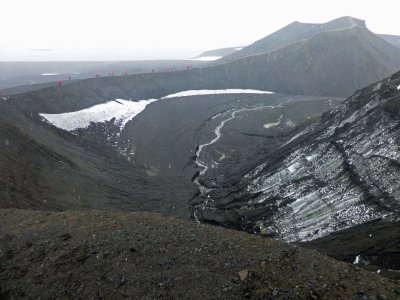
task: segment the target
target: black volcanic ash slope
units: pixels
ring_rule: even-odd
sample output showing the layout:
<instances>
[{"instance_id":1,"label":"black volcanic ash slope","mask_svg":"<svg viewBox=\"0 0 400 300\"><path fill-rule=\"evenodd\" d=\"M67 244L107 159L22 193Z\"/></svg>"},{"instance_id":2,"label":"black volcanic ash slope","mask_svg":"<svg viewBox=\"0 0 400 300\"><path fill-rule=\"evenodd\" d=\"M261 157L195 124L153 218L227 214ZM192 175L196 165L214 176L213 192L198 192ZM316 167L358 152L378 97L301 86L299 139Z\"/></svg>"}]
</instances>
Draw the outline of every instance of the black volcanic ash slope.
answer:
<instances>
[{"instance_id":1,"label":"black volcanic ash slope","mask_svg":"<svg viewBox=\"0 0 400 300\"><path fill-rule=\"evenodd\" d=\"M23 166L30 166L24 177L26 181L18 177L13 185L9 183L11 179L4 174L3 193L9 193L7 187L17 188L18 192L4 202L3 207L58 209L103 208L133 210L143 209L169 213L181 217L190 218L188 204L198 188L191 182L198 169L195 161L196 146L214 138L214 125L230 117L233 112L239 113L236 120L221 131L223 143L219 143L219 160L226 158L223 164L234 165L239 155L251 156L260 152L257 145L268 139L274 143L282 143L287 140L288 133L296 126L325 111L334 108L340 100L331 98L290 96L276 94L258 95L245 94L227 95L222 94L164 99L151 104L140 114L127 124L121 134L118 127L112 120L104 123L93 123L87 128L76 130L71 134L53 127L42 120L37 113L41 110L60 112L60 107L68 110L74 110L83 104L76 101L58 103L51 97L42 100L36 97L14 98L1 103L3 123L14 131L7 134L9 141L0 148L3 154L2 168L15 176L23 173ZM70 163L60 167L48 161L50 153L63 158ZM278 129L262 128L264 124L274 122L279 118L282 122ZM230 128L231 124L239 126L230 132L225 129ZM48 152L33 151L40 146ZM246 165L251 161L246 159L240 163ZM31 198L23 199L28 194L32 194ZM44 95L46 90L35 93ZM50 91L60 93L63 89ZM26 143L35 145L28 148ZM81 99L85 97L84 91Z\"/></svg>"},{"instance_id":2,"label":"black volcanic ash slope","mask_svg":"<svg viewBox=\"0 0 400 300\"><path fill-rule=\"evenodd\" d=\"M146 169L138 165L134 166L105 147L87 142L45 123L35 114L25 114L14 107L13 103L5 102L0 102L0 167L2 171L0 175L0 207L4 207L54 210L81 209L135 210L150 210L169 213L188 218L188 211L187 206L178 206L175 198L168 196L171 190L179 190L181 187L175 185L167 178L152 179L147 173Z\"/></svg>"},{"instance_id":3,"label":"black volcanic ash slope","mask_svg":"<svg viewBox=\"0 0 400 300\"><path fill-rule=\"evenodd\" d=\"M194 186L192 181L196 181L197 174L207 167L213 174L225 166L223 174L218 174L226 179L240 176L243 168L251 168L253 157L259 155L264 151L263 146L267 140L272 145L280 145L288 141L289 133L297 126L318 116L323 112L334 108L341 100L331 98L290 96L277 94L260 95L248 94L232 94L228 95L209 95L171 98L150 104L144 111L129 122L116 140L116 145L123 151L130 161L144 165L161 177L167 177L178 182L185 183L189 188ZM176 199L182 199L182 205L187 205L187 200L179 194L183 191L176 190ZM214 185L219 183L218 176L214 178ZM88 129L79 133L84 134L92 129ZM214 151L204 151L209 147ZM199 147L205 150L200 152Z\"/></svg>"},{"instance_id":4,"label":"black volcanic ash slope","mask_svg":"<svg viewBox=\"0 0 400 300\"><path fill-rule=\"evenodd\" d=\"M321 238L299 244L306 247L318 250L320 252L340 260L355 264L368 270L377 272L386 277L400 280L400 221L395 221L388 219L378 219L336 232Z\"/></svg>"},{"instance_id":5,"label":"black volcanic ash slope","mask_svg":"<svg viewBox=\"0 0 400 300\"><path fill-rule=\"evenodd\" d=\"M400 128L399 124L400 104L400 72L391 77L357 92L344 103L330 113L326 113L316 122L297 133L286 145L266 152L263 159L258 158L257 166L242 178L227 185L211 186L206 183L216 175L210 177L205 173L202 180L209 189L198 199L193 202L194 213L200 221L217 223L244 229L266 235L274 235L288 241L298 241L311 240L345 228L377 219L397 220L400 215L400 188L398 179L400 175L399 166L400 153L399 146Z\"/></svg>"}]
</instances>

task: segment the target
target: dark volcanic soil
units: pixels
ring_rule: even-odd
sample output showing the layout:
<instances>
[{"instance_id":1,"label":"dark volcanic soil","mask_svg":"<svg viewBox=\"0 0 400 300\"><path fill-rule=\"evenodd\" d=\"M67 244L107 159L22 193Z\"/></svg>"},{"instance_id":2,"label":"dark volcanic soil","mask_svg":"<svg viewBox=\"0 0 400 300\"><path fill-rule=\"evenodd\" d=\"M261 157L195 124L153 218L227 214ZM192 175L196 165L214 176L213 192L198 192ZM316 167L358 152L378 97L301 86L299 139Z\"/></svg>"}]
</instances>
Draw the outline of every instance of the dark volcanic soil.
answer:
<instances>
[{"instance_id":1,"label":"dark volcanic soil","mask_svg":"<svg viewBox=\"0 0 400 300\"><path fill-rule=\"evenodd\" d=\"M351 265L328 258L316 252L284 244L280 242L222 228L196 224L148 213L122 213L94 211L88 212L65 212L61 213L17 210L0 210L0 299L29 298L93 298L174 299L178 298L195 299L241 299L245 298L274 299L400 299L400 282L382 278L378 274L365 271Z\"/></svg>"},{"instance_id":2,"label":"dark volcanic soil","mask_svg":"<svg viewBox=\"0 0 400 300\"><path fill-rule=\"evenodd\" d=\"M331 234L322 238L303 243L302 246L312 248L337 259L353 263L358 255L359 259L358 265L366 269L374 271L379 271L381 275L395 279L400 279L400 262L399 258L400 248L400 221L386 220L378 219L343 230Z\"/></svg>"}]
</instances>

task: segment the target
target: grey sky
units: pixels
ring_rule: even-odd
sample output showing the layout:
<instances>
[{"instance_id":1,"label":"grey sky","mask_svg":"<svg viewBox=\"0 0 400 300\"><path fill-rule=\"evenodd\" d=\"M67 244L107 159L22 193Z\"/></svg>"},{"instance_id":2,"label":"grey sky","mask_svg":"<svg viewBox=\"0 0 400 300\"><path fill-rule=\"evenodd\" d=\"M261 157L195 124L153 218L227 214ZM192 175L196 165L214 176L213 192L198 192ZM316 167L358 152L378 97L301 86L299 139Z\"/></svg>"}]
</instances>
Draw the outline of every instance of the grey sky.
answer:
<instances>
[{"instance_id":1,"label":"grey sky","mask_svg":"<svg viewBox=\"0 0 400 300\"><path fill-rule=\"evenodd\" d=\"M197 0L129 0L70 0L66 1L48 0L0 0L0 60L27 60L31 59L66 60L187 58L195 55L204 50L225 47L247 45L294 21L314 23L325 22L335 18L347 15L366 20L368 28L377 33L400 34L400 0L365 1L357 0L337 0L333 1L311 0L270 0ZM38 51L29 49L52 49L52 51Z\"/></svg>"}]
</instances>

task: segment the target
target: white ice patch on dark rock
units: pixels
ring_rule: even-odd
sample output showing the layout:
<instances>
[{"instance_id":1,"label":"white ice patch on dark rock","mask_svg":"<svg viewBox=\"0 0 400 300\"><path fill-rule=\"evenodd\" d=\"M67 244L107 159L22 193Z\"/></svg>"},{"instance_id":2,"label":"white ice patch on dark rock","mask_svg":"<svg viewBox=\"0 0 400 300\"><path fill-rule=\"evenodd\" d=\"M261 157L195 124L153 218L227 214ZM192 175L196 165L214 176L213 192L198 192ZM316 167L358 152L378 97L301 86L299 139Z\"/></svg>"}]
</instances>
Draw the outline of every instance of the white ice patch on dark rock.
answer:
<instances>
[{"instance_id":1,"label":"white ice patch on dark rock","mask_svg":"<svg viewBox=\"0 0 400 300\"><path fill-rule=\"evenodd\" d=\"M118 125L123 128L128 121L144 110L146 106L152 102L156 101L156 99L142 100L137 102L119 99L116 100L93 106L89 108L78 111L58 114L41 114L39 115L48 121L48 122L61 129L71 131L82 128L87 128L92 123L97 123L109 121L115 118Z\"/></svg>"},{"instance_id":2,"label":"white ice patch on dark rock","mask_svg":"<svg viewBox=\"0 0 400 300\"><path fill-rule=\"evenodd\" d=\"M273 122L265 124L262 126L266 129L270 129L269 128L278 126L281 122L283 115L281 115L278 120L277 122Z\"/></svg>"},{"instance_id":3,"label":"white ice patch on dark rock","mask_svg":"<svg viewBox=\"0 0 400 300\"><path fill-rule=\"evenodd\" d=\"M356 264L354 265L360 264L361 260L361 255L357 255L353 263L354 264Z\"/></svg>"}]
</instances>

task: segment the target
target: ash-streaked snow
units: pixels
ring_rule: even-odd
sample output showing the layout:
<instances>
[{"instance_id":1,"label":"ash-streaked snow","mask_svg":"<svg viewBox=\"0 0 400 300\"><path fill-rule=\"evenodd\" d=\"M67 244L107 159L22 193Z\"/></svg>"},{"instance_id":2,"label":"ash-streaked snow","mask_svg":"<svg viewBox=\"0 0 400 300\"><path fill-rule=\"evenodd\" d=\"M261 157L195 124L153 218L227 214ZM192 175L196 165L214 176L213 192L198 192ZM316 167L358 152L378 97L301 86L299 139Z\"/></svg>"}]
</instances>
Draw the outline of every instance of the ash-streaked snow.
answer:
<instances>
[{"instance_id":1,"label":"ash-streaked snow","mask_svg":"<svg viewBox=\"0 0 400 300\"><path fill-rule=\"evenodd\" d=\"M128 121L144 110L146 106L152 102L156 101L156 99L142 100L137 102L118 99L117 100L108 102L103 104L96 105L92 107L78 111L58 114L41 114L39 115L58 128L70 131L81 128L86 128L93 122L95 123L109 121L115 118L116 122L122 129Z\"/></svg>"}]
</instances>

